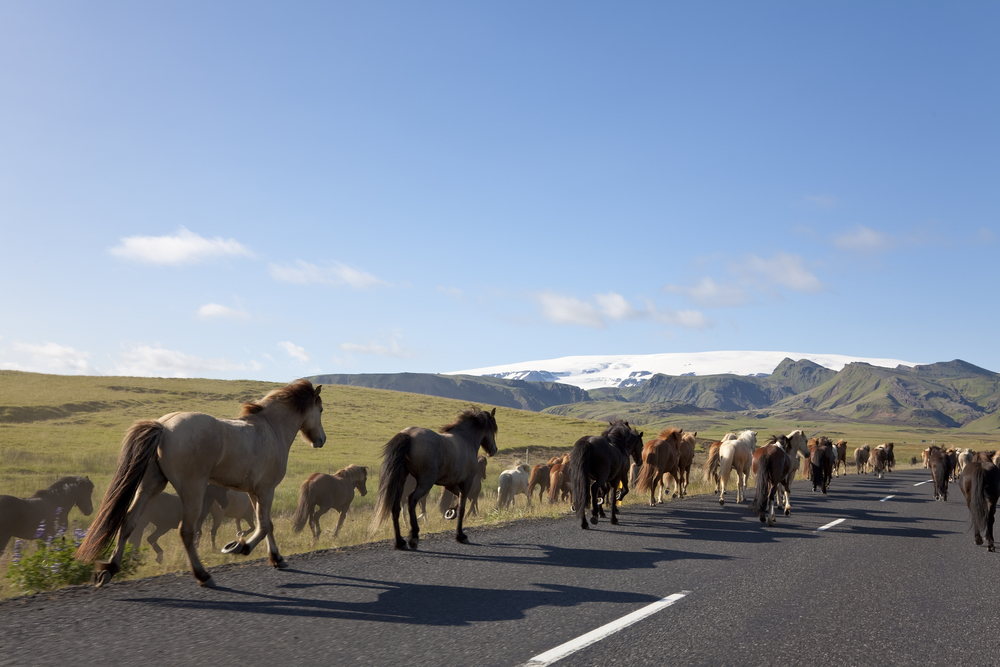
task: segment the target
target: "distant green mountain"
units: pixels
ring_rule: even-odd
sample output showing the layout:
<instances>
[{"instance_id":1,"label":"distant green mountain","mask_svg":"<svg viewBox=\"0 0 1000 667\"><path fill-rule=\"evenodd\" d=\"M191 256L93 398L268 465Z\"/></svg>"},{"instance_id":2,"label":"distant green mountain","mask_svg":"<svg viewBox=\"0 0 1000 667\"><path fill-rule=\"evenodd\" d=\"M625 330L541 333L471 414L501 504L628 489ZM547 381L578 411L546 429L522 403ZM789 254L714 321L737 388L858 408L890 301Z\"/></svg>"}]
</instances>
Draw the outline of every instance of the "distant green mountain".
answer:
<instances>
[{"instance_id":1,"label":"distant green mountain","mask_svg":"<svg viewBox=\"0 0 1000 667\"><path fill-rule=\"evenodd\" d=\"M343 385L391 390L455 399L475 403L535 411L539 411L554 405L583 402L591 400L585 390L575 386L551 382L532 382L502 379L484 376L446 375L414 373L392 374L361 374L355 375L341 374L319 375L309 378L313 383Z\"/></svg>"}]
</instances>

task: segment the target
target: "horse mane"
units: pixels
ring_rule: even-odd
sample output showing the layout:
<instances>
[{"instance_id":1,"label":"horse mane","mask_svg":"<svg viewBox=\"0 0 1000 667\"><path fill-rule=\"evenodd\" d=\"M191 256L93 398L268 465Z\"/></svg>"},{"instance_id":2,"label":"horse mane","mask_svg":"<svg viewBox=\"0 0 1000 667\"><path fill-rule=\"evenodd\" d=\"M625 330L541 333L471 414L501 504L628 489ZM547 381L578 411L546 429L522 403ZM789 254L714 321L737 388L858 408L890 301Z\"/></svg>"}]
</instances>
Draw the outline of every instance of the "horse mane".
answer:
<instances>
[{"instance_id":1,"label":"horse mane","mask_svg":"<svg viewBox=\"0 0 1000 667\"><path fill-rule=\"evenodd\" d=\"M94 485L87 477L73 476L65 476L53 483L46 489L36 491L32 498L48 498L65 494L72 488L89 485L92 490Z\"/></svg>"},{"instance_id":2,"label":"horse mane","mask_svg":"<svg viewBox=\"0 0 1000 667\"><path fill-rule=\"evenodd\" d=\"M439 433L450 433L459 426L468 421L477 421L483 428L491 430L495 435L498 431L498 426L493 414L474 406L470 406L459 414L455 421L441 428Z\"/></svg>"},{"instance_id":3,"label":"horse mane","mask_svg":"<svg viewBox=\"0 0 1000 667\"><path fill-rule=\"evenodd\" d=\"M367 480L368 467L351 464L337 471L334 476L345 478L353 481L357 481L363 479Z\"/></svg>"},{"instance_id":4,"label":"horse mane","mask_svg":"<svg viewBox=\"0 0 1000 667\"><path fill-rule=\"evenodd\" d=\"M657 437L661 440L665 440L671 437L676 433L677 433L679 437L683 430L676 428L668 428L661 429Z\"/></svg>"},{"instance_id":5,"label":"horse mane","mask_svg":"<svg viewBox=\"0 0 1000 667\"><path fill-rule=\"evenodd\" d=\"M272 403L276 402L285 404L301 414L306 413L312 405L313 400L318 400L317 391L309 380L300 379L281 388L273 390L264 397L258 401L250 401L241 404L240 418L245 417L259 413Z\"/></svg>"}]
</instances>

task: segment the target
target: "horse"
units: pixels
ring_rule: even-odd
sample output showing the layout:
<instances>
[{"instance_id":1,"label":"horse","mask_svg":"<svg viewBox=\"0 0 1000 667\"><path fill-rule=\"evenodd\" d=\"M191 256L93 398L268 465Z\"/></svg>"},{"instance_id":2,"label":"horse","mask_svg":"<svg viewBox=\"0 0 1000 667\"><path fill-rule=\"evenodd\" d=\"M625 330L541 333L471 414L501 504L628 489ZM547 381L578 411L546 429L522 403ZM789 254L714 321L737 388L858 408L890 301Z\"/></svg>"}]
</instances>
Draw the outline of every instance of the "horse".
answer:
<instances>
[{"instance_id":1,"label":"horse","mask_svg":"<svg viewBox=\"0 0 1000 667\"><path fill-rule=\"evenodd\" d=\"M332 508L339 512L339 518L333 537L337 538L355 494L355 490L363 496L367 495L367 467L351 464L331 475L323 473L313 473L301 485L297 507L292 518L294 534L300 534L307 522L315 540L321 535L320 518Z\"/></svg>"},{"instance_id":2,"label":"horse","mask_svg":"<svg viewBox=\"0 0 1000 667\"><path fill-rule=\"evenodd\" d=\"M136 553L140 547L143 534L149 524L153 525L153 532L145 539L156 555L155 559L158 564L163 562L163 550L158 543L158 539L172 529L178 528L183 518L183 508L180 498L174 494L163 492L151 498L138 521L134 530L128 539ZM196 537L200 538L202 525L214 504L218 504L224 508L228 506L227 490L209 483L206 489L197 525Z\"/></svg>"},{"instance_id":3,"label":"horse","mask_svg":"<svg viewBox=\"0 0 1000 667\"><path fill-rule=\"evenodd\" d=\"M561 459L559 463L550 464L550 479L549 502L553 504L559 500L566 500L571 498L572 494L572 487L569 467L570 455L566 454Z\"/></svg>"},{"instance_id":4,"label":"horse","mask_svg":"<svg viewBox=\"0 0 1000 667\"><path fill-rule=\"evenodd\" d=\"M212 503L209 511L213 520L211 532L212 547L216 548L216 537L218 529L227 518L231 518L235 520L238 538L253 533L256 520L256 515L253 504L248 494L227 489L226 494L227 505L223 507L219 502ZM245 532L241 528L241 521L247 521L248 528Z\"/></svg>"},{"instance_id":5,"label":"horse","mask_svg":"<svg viewBox=\"0 0 1000 667\"><path fill-rule=\"evenodd\" d=\"M800 465L799 458L796 454L802 454L802 461L807 461L810 454L808 447L808 439L803 430L795 430L785 436L783 447L789 457L790 465L785 481L783 481L785 513L786 516L790 515L790 486ZM778 493L782 493L782 489L779 489Z\"/></svg>"},{"instance_id":6,"label":"horse","mask_svg":"<svg viewBox=\"0 0 1000 667\"><path fill-rule=\"evenodd\" d=\"M839 468L842 463L846 474L848 473L847 458L847 441L842 439L833 444L834 452L836 456L836 459L834 463L834 472L837 477L839 477Z\"/></svg>"},{"instance_id":7,"label":"horse","mask_svg":"<svg viewBox=\"0 0 1000 667\"><path fill-rule=\"evenodd\" d=\"M95 587L101 587L120 571L125 545L150 499L161 492L169 481L178 493L184 509L180 533L195 579L203 586L214 586L212 578L200 560L194 542L202 502L208 483L248 493L256 507L257 527L249 539L240 538L223 547L223 553L249 554L261 540L267 540L269 564L277 568L288 567L275 542L271 512L275 488L285 475L290 447L297 433L315 448L321 448L327 439L322 425L321 387L303 379L272 391L259 401L244 403L237 419L219 419L202 413L174 412L155 420L138 421L126 432L116 470L95 520L75 555L82 562L92 562L114 539L117 543L110 561L95 564Z\"/></svg>"},{"instance_id":8,"label":"horse","mask_svg":"<svg viewBox=\"0 0 1000 667\"><path fill-rule=\"evenodd\" d=\"M675 486L675 490L671 497L685 498L687 494L687 489L690 479L690 471L693 464L697 432L684 432L678 446L678 477L674 478L672 474L669 475L673 479Z\"/></svg>"},{"instance_id":9,"label":"horse","mask_svg":"<svg viewBox=\"0 0 1000 667\"><path fill-rule=\"evenodd\" d=\"M478 515L478 500L481 493L482 483L486 478L486 471L488 459L484 456L478 456L477 467L478 474L474 481L468 496L466 517ZM442 489L442 493L439 502L439 509L446 521L457 518L458 500L455 495L446 489Z\"/></svg>"},{"instance_id":10,"label":"horse","mask_svg":"<svg viewBox=\"0 0 1000 667\"><path fill-rule=\"evenodd\" d=\"M498 510L514 504L514 497L518 494L524 494L527 499L527 504L530 508L531 496L528 490L528 484L530 477L530 470L526 464L520 463L515 468L502 471L499 476L498 487Z\"/></svg>"},{"instance_id":11,"label":"horse","mask_svg":"<svg viewBox=\"0 0 1000 667\"><path fill-rule=\"evenodd\" d=\"M934 490L934 499L937 500L947 501L948 484L951 473L951 461L946 452L938 446L931 446L929 449L927 462L932 475Z\"/></svg>"},{"instance_id":12,"label":"horse","mask_svg":"<svg viewBox=\"0 0 1000 667\"><path fill-rule=\"evenodd\" d=\"M951 473L951 481L957 482L959 477L960 472L958 468L959 464L959 453L958 449L953 447L946 450L946 453L950 461Z\"/></svg>"},{"instance_id":13,"label":"horse","mask_svg":"<svg viewBox=\"0 0 1000 667\"><path fill-rule=\"evenodd\" d=\"M895 444L890 442L888 443L883 443L885 448L887 452L886 463L886 471L891 472L896 463L893 449Z\"/></svg>"},{"instance_id":14,"label":"horse","mask_svg":"<svg viewBox=\"0 0 1000 667\"><path fill-rule=\"evenodd\" d=\"M705 476L707 481L715 481L716 489L719 493L719 504L724 505L724 498L731 469L735 470L737 477L737 503L741 503L744 499L744 490L747 485L746 481L751 469L752 453L756 448L756 437L757 433L751 430L745 430L738 436L731 433L725 435L722 441L718 441L712 444L709 449L709 457L705 465Z\"/></svg>"},{"instance_id":15,"label":"horse","mask_svg":"<svg viewBox=\"0 0 1000 667\"><path fill-rule=\"evenodd\" d=\"M683 432L680 428L663 428L657 437L645 443L642 450L642 465L636 483L636 492L643 492L648 491L650 495L649 505L653 507L657 504L654 500L658 487L660 492L658 502L663 503L663 491L666 486L663 479L664 474L669 473L676 479L679 475L679 447Z\"/></svg>"},{"instance_id":16,"label":"horse","mask_svg":"<svg viewBox=\"0 0 1000 667\"><path fill-rule=\"evenodd\" d=\"M759 520L770 526L775 525L774 510L779 489L784 485L786 497L785 515L790 515L790 506L786 504L789 492L787 481L792 471L792 457L785 451L789 447L788 436L772 436L766 445L754 451L753 455L754 463L753 467L756 478L755 497L749 507L750 511L758 515Z\"/></svg>"},{"instance_id":17,"label":"horse","mask_svg":"<svg viewBox=\"0 0 1000 667\"><path fill-rule=\"evenodd\" d=\"M929 448L927 448L923 450L921 455L922 459L922 467L925 469L929 468L928 467L927 460L929 452Z\"/></svg>"},{"instance_id":18,"label":"horse","mask_svg":"<svg viewBox=\"0 0 1000 667\"><path fill-rule=\"evenodd\" d=\"M974 453L969 448L965 448L958 453L957 458L957 468L959 477L967 465L973 461L974 457Z\"/></svg>"},{"instance_id":19,"label":"horse","mask_svg":"<svg viewBox=\"0 0 1000 667\"><path fill-rule=\"evenodd\" d=\"M467 500L478 473L477 451L481 447L490 458L497 452L496 435L498 428L495 418L496 407L490 413L472 406L461 413L454 422L442 428L440 433L421 427L409 427L402 430L384 445L375 512L370 529L372 535L391 513L394 531L394 548L400 550L417 549L419 541L419 529L416 512L417 502L428 494L432 486L441 485L460 498L455 536L458 543L469 543L463 528ZM413 475L418 483L407 499L410 532L409 539L404 541L400 532L399 517L406 474Z\"/></svg>"},{"instance_id":20,"label":"horse","mask_svg":"<svg viewBox=\"0 0 1000 667\"><path fill-rule=\"evenodd\" d=\"M809 464L814 493L819 485L823 494L827 493L832 477L832 470L836 457L831 440L825 437L809 439L808 446L810 452Z\"/></svg>"},{"instance_id":21,"label":"horse","mask_svg":"<svg viewBox=\"0 0 1000 667\"><path fill-rule=\"evenodd\" d=\"M868 463L874 474L880 479L882 479L886 470L888 456L888 452L884 445L879 445L870 451L869 456Z\"/></svg>"},{"instance_id":22,"label":"horse","mask_svg":"<svg viewBox=\"0 0 1000 667\"><path fill-rule=\"evenodd\" d=\"M856 467L856 471L858 475L863 474L867 474L868 463L870 456L870 445L866 444L860 447L859 447L854 450L854 459Z\"/></svg>"},{"instance_id":23,"label":"horse","mask_svg":"<svg viewBox=\"0 0 1000 667\"><path fill-rule=\"evenodd\" d=\"M607 494L610 498L611 512L610 523L617 526L617 504L629 493L629 459L636 463L640 463L643 446L642 435L626 421L618 420L609 425L600 436L585 436L578 439L573 447L569 466L572 483L572 495L576 514L582 529L588 529L586 515L587 507L591 506L590 524L598 525L599 499ZM616 489L621 485L621 492L616 496Z\"/></svg>"},{"instance_id":24,"label":"horse","mask_svg":"<svg viewBox=\"0 0 1000 667\"><path fill-rule=\"evenodd\" d=\"M997 502L1000 497L1000 468L990 462L973 461L966 465L960 478L959 485L966 499L974 534L974 543L982 546L984 532L987 542L988 552L995 552L993 531Z\"/></svg>"},{"instance_id":25,"label":"horse","mask_svg":"<svg viewBox=\"0 0 1000 667\"><path fill-rule=\"evenodd\" d=\"M94 486L89 477L67 476L61 478L45 489L36 491L31 498L24 499L6 495L0 495L0 555L2 555L10 538L33 539L55 535L61 529L68 527L68 515L73 507L77 507L86 517L93 513L92 494Z\"/></svg>"},{"instance_id":26,"label":"horse","mask_svg":"<svg viewBox=\"0 0 1000 667\"><path fill-rule=\"evenodd\" d=\"M533 467L529 478L528 487L528 495L531 496L536 486L539 488L539 497L538 501L541 503L545 493L550 487L550 464L540 464Z\"/></svg>"}]
</instances>

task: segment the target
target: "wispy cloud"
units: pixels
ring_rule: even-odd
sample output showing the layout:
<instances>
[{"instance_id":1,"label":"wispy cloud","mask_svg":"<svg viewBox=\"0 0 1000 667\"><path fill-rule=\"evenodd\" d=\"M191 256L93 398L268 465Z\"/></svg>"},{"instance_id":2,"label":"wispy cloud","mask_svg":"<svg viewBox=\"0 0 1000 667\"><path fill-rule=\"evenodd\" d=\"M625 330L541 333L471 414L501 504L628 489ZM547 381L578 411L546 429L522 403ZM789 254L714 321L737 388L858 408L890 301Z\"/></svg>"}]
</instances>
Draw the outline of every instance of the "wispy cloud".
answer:
<instances>
[{"instance_id":1,"label":"wispy cloud","mask_svg":"<svg viewBox=\"0 0 1000 667\"><path fill-rule=\"evenodd\" d=\"M464 292L460 288L441 286L437 286L436 291L449 297L456 300L461 300L464 296Z\"/></svg>"},{"instance_id":2,"label":"wispy cloud","mask_svg":"<svg viewBox=\"0 0 1000 667\"><path fill-rule=\"evenodd\" d=\"M802 197L804 202L823 208L828 209L834 208L839 205L839 201L835 196L827 194L821 194L817 195L806 195Z\"/></svg>"},{"instance_id":3,"label":"wispy cloud","mask_svg":"<svg viewBox=\"0 0 1000 667\"><path fill-rule=\"evenodd\" d=\"M282 349L290 356L303 362L306 362L312 359L312 355L302 347L289 341L283 341L278 343L278 347Z\"/></svg>"},{"instance_id":4,"label":"wispy cloud","mask_svg":"<svg viewBox=\"0 0 1000 667\"><path fill-rule=\"evenodd\" d=\"M895 243L891 236L864 226L860 225L855 229L848 233L833 237L833 245L844 250L863 253L874 253L890 249Z\"/></svg>"},{"instance_id":5,"label":"wispy cloud","mask_svg":"<svg viewBox=\"0 0 1000 667\"><path fill-rule=\"evenodd\" d=\"M78 375L97 374L97 370L88 361L92 355L88 352L78 350L51 342L36 344L13 342L11 346L14 352L26 358L27 363L11 361L0 362L0 368L37 372L47 372L59 374L74 374Z\"/></svg>"},{"instance_id":6,"label":"wispy cloud","mask_svg":"<svg viewBox=\"0 0 1000 667\"><path fill-rule=\"evenodd\" d=\"M739 306L747 303L752 299L745 289L732 283L718 283L712 278L707 276L702 278L693 286L682 286L670 284L666 285L662 288L663 292L683 295L694 304L706 308L719 308Z\"/></svg>"},{"instance_id":7,"label":"wispy cloud","mask_svg":"<svg viewBox=\"0 0 1000 667\"><path fill-rule=\"evenodd\" d=\"M752 281L765 285L779 286L793 291L805 293L817 293L827 288L818 277L806 268L803 258L782 252L776 252L771 258L764 258L751 254L745 255L742 261L731 266L737 273Z\"/></svg>"},{"instance_id":8,"label":"wispy cloud","mask_svg":"<svg viewBox=\"0 0 1000 667\"><path fill-rule=\"evenodd\" d=\"M209 303L201 306L198 310L198 314L200 318L208 320L215 319L226 319L236 321L247 321L251 318L245 311L213 303Z\"/></svg>"},{"instance_id":9,"label":"wispy cloud","mask_svg":"<svg viewBox=\"0 0 1000 667\"><path fill-rule=\"evenodd\" d=\"M115 362L116 374L128 376L153 377L174 377L183 378L201 376L210 376L214 373L240 371L258 371L262 366L254 360L248 363L236 362L225 359L208 359L173 350L169 350L157 345L134 344L126 347Z\"/></svg>"},{"instance_id":10,"label":"wispy cloud","mask_svg":"<svg viewBox=\"0 0 1000 667\"><path fill-rule=\"evenodd\" d=\"M596 306L573 297L566 296L550 291L545 291L535 295L534 299L540 307L542 316L547 320L555 324L565 324L598 328L603 328L605 324Z\"/></svg>"},{"instance_id":11,"label":"wispy cloud","mask_svg":"<svg viewBox=\"0 0 1000 667\"><path fill-rule=\"evenodd\" d=\"M412 358L416 355L411 351L400 344L401 334L394 334L388 343L379 342L374 340L366 344L361 344L346 342L339 346L345 351L351 353L403 359Z\"/></svg>"},{"instance_id":12,"label":"wispy cloud","mask_svg":"<svg viewBox=\"0 0 1000 667\"><path fill-rule=\"evenodd\" d=\"M388 282L380 279L369 273L355 269L339 262L335 262L330 266L322 267L297 259L293 265L285 265L271 264L269 268L270 274L275 280L295 284L306 284L315 283L333 286L339 286L346 285L356 289L380 286L393 286Z\"/></svg>"},{"instance_id":13,"label":"wispy cloud","mask_svg":"<svg viewBox=\"0 0 1000 667\"><path fill-rule=\"evenodd\" d=\"M174 235L164 236L137 236L122 238L119 244L110 249L111 254L124 259L152 264L177 266L202 262L218 257L254 257L252 251L234 239L225 239L218 237L209 240L182 227Z\"/></svg>"},{"instance_id":14,"label":"wispy cloud","mask_svg":"<svg viewBox=\"0 0 1000 667\"><path fill-rule=\"evenodd\" d=\"M609 321L651 319L671 325L692 328L702 328L709 323L704 315L697 311L683 311L661 310L650 300L644 298L644 306L640 308L635 306L619 294L612 292L595 295L588 301L550 291L533 294L533 300L538 304L542 317L552 323L604 329Z\"/></svg>"}]
</instances>

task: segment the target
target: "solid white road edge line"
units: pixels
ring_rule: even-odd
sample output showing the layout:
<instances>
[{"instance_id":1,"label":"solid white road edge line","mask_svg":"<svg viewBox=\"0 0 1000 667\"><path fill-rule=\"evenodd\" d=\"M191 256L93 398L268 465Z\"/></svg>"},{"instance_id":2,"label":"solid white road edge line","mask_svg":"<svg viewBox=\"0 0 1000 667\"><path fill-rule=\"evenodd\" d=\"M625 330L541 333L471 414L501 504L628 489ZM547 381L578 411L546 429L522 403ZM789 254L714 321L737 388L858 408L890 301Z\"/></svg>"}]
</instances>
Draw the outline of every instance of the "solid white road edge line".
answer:
<instances>
[{"instance_id":1,"label":"solid white road edge line","mask_svg":"<svg viewBox=\"0 0 1000 667\"><path fill-rule=\"evenodd\" d=\"M933 479L929 480L926 480L926 481L915 484L913 485L915 486L919 486L925 484L934 482L933 481Z\"/></svg>"},{"instance_id":2,"label":"solid white road edge line","mask_svg":"<svg viewBox=\"0 0 1000 667\"><path fill-rule=\"evenodd\" d=\"M880 500L879 502L884 502L890 499L895 497L894 495L890 495Z\"/></svg>"},{"instance_id":3,"label":"solid white road edge line","mask_svg":"<svg viewBox=\"0 0 1000 667\"><path fill-rule=\"evenodd\" d=\"M518 667L542 667L550 665L635 623L675 603L692 591L683 591L671 595L636 611L532 658Z\"/></svg>"},{"instance_id":4,"label":"solid white road edge line","mask_svg":"<svg viewBox=\"0 0 1000 667\"><path fill-rule=\"evenodd\" d=\"M847 521L843 517L818 528L817 531L823 531L840 524L841 523Z\"/></svg>"}]
</instances>

